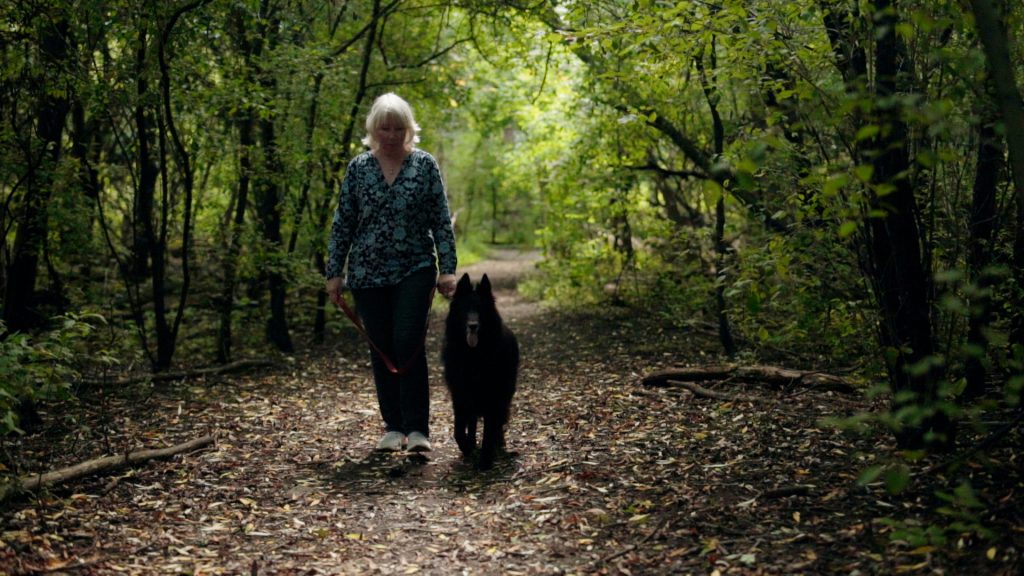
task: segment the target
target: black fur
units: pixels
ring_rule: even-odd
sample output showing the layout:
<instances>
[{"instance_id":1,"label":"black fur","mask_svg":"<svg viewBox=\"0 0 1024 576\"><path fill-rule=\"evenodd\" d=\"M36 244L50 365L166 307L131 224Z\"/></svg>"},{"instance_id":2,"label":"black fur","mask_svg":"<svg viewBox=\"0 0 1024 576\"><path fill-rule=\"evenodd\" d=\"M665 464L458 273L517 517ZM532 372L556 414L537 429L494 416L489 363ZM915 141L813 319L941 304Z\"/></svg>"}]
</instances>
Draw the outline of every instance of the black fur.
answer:
<instances>
[{"instance_id":1,"label":"black fur","mask_svg":"<svg viewBox=\"0 0 1024 576\"><path fill-rule=\"evenodd\" d=\"M516 337L504 324L496 307L489 279L485 273L475 290L467 273L460 280L451 302L447 318L442 356L445 377L452 400L455 418L455 439L464 456L469 459L476 446L476 430L478 418L484 421L483 437L478 462L479 469L486 470L492 466L499 447L504 447L504 427L508 421L511 401L515 391L519 362L519 351Z\"/></svg>"}]
</instances>

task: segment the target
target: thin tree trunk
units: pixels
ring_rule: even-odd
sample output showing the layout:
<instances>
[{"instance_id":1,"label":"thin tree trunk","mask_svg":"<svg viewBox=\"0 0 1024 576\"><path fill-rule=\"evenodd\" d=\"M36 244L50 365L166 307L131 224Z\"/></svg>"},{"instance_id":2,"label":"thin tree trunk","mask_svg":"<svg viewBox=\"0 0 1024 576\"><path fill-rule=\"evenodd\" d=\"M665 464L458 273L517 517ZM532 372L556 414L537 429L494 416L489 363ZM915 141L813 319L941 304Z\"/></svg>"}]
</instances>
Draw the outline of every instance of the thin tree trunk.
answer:
<instances>
[{"instance_id":1,"label":"thin tree trunk","mask_svg":"<svg viewBox=\"0 0 1024 576\"><path fill-rule=\"evenodd\" d=\"M160 74L161 99L163 108L162 123L160 131L161 151L170 149L179 173L184 194L181 228L182 232L182 251L181 260L182 282L173 323L168 324L164 315L166 292L166 251L171 199L169 192L171 184L167 171L166 157L161 158L163 189L163 201L159 246L152 251L155 256L159 249L159 256L154 262L154 285L153 290L157 324L157 362L153 370L159 372L170 368L176 347L176 343L190 287L190 264L194 173L189 153L183 142L176 125L171 95L171 77L167 57L167 46L175 26L185 14L202 6L212 0L195 0L176 9L164 25L158 44L158 59Z\"/></svg>"},{"instance_id":2,"label":"thin tree trunk","mask_svg":"<svg viewBox=\"0 0 1024 576\"><path fill-rule=\"evenodd\" d=\"M726 210L725 205L727 189L724 182L716 179L721 193L716 203L716 218L713 235L716 257L715 302L719 337L725 353L730 358L736 357L737 349L729 321L725 296L726 276L725 271L728 267L729 249L725 239ZM724 151L724 126L718 107L720 97L715 84L715 79L707 77L702 55L698 55L696 63L712 119L715 158L720 158ZM713 36L708 54L713 74L717 63L716 44Z\"/></svg>"}]
</instances>

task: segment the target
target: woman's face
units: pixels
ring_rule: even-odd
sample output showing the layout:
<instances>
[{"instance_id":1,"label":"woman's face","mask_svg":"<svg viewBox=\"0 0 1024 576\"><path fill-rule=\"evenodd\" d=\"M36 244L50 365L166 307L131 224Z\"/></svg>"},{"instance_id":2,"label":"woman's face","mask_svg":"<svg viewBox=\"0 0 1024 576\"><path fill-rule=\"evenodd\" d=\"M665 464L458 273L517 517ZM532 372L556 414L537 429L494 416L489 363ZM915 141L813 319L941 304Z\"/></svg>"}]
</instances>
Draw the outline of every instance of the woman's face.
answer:
<instances>
[{"instance_id":1,"label":"woman's face","mask_svg":"<svg viewBox=\"0 0 1024 576\"><path fill-rule=\"evenodd\" d=\"M404 150L406 140L407 130L398 119L388 117L375 129L374 136L382 152L396 153Z\"/></svg>"}]
</instances>

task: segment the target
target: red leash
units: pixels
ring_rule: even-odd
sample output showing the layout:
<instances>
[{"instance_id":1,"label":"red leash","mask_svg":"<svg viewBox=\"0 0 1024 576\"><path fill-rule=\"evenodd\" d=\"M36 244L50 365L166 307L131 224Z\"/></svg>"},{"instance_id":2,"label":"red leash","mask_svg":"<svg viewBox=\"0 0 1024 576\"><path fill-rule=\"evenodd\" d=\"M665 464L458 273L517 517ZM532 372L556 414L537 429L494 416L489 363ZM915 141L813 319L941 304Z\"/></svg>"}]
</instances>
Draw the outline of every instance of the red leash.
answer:
<instances>
[{"instance_id":1,"label":"red leash","mask_svg":"<svg viewBox=\"0 0 1024 576\"><path fill-rule=\"evenodd\" d=\"M411 366L412 363L424 348L429 324L429 317L425 323L424 334L417 349L401 368L397 367L391 359L373 342L358 316L350 307L342 295L339 299L341 303L339 307L350 320L373 350L379 355L389 372L400 376L405 374ZM428 315L433 302L436 289L436 285L430 292L429 296Z\"/></svg>"}]
</instances>

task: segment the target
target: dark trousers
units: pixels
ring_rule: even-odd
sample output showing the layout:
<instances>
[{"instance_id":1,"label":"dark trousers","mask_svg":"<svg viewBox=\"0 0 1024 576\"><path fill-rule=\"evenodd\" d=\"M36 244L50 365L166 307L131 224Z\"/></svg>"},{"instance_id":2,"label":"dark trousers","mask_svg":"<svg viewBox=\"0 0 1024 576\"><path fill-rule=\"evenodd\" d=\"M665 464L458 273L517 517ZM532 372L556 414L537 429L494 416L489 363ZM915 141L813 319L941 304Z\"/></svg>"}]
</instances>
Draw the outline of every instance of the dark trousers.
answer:
<instances>
[{"instance_id":1,"label":"dark trousers","mask_svg":"<svg viewBox=\"0 0 1024 576\"><path fill-rule=\"evenodd\" d=\"M357 311L371 340L392 362L399 370L407 370L401 375L392 373L376 351L371 348L370 352L379 406L387 430L408 434L416 430L429 437L429 397L428 368L423 344L431 301L432 290L436 283L436 270L427 268L409 275L396 285L384 287L352 290Z\"/></svg>"}]
</instances>

